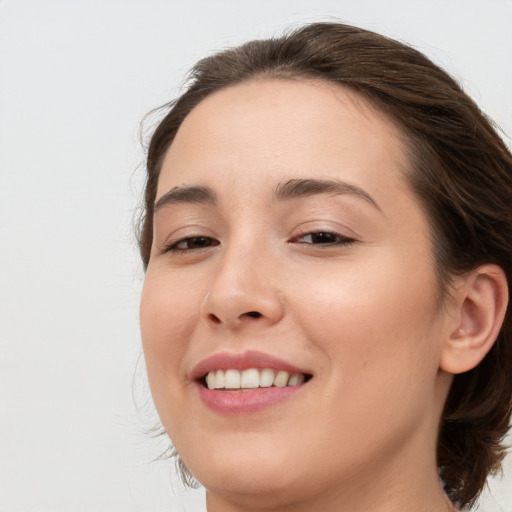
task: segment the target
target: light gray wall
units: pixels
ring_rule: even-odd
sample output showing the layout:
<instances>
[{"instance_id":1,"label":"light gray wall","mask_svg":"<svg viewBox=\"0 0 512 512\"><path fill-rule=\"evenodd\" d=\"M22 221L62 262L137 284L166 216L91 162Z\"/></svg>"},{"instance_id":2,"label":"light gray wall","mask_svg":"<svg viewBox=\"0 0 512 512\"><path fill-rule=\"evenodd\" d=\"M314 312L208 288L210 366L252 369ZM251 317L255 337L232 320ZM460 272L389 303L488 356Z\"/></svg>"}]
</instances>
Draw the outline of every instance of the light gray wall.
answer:
<instances>
[{"instance_id":1,"label":"light gray wall","mask_svg":"<svg viewBox=\"0 0 512 512\"><path fill-rule=\"evenodd\" d=\"M138 296L143 276L133 244L132 215L140 193L142 173L136 170L143 156L137 138L139 122L148 111L172 98L190 65L209 52L253 38L274 34L290 24L335 17L411 42L459 77L466 90L512 135L512 0L436 0L422 1L320 0L62 1L0 1L0 511L19 512L117 511L121 512L198 511L203 495L172 494L167 464L145 462L159 454L160 444L146 439L138 432L144 427L131 402L132 377L140 348L138 329ZM493 497L487 496L481 510L512 512L512 461L508 457L505 480L492 482ZM143 378L136 389L144 394Z\"/></svg>"}]
</instances>

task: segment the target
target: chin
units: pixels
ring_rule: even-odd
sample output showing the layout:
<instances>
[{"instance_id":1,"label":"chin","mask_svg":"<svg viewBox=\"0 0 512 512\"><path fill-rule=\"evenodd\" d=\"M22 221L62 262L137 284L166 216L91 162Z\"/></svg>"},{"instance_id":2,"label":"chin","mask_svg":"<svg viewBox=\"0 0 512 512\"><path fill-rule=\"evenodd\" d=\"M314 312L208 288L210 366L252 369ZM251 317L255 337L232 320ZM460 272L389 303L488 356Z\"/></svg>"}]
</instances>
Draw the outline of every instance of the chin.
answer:
<instances>
[{"instance_id":1,"label":"chin","mask_svg":"<svg viewBox=\"0 0 512 512\"><path fill-rule=\"evenodd\" d=\"M284 489L288 495L291 489L297 490L304 486L299 474L292 470L301 468L295 457L278 457L275 449L271 451L262 448L251 453L246 450L242 453L232 450L229 455L219 454L217 450L211 451L205 450L199 457L200 461L191 461L189 468L197 480L208 490L216 491L216 493L245 496L258 496L258 500L263 496L273 496L273 501L284 498ZM205 457L204 453L210 454Z\"/></svg>"},{"instance_id":2,"label":"chin","mask_svg":"<svg viewBox=\"0 0 512 512\"><path fill-rule=\"evenodd\" d=\"M281 464L281 468L267 467L262 467L258 469L251 467L241 470L238 464L237 467L223 468L217 473L213 471L206 471L205 478L200 480L207 492L207 497L209 492L218 496L223 496L233 502L237 502L241 507L254 508L255 503L262 510L268 507L284 506L298 500L303 502L305 486L303 482L289 478L287 468Z\"/></svg>"}]
</instances>

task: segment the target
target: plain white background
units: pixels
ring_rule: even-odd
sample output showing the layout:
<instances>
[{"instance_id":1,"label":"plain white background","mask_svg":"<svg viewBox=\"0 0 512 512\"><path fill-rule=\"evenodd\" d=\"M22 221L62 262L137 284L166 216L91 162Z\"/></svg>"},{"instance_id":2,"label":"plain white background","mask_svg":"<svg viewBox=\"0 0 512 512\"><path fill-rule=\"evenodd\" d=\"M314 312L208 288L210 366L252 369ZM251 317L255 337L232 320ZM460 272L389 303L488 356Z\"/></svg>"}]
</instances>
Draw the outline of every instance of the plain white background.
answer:
<instances>
[{"instance_id":1,"label":"plain white background","mask_svg":"<svg viewBox=\"0 0 512 512\"><path fill-rule=\"evenodd\" d=\"M289 25L334 18L350 22L408 41L452 72L481 106L511 136L512 130L512 0L434 0L426 1L346 0L312 0L74 1L0 1L0 512L122 511L126 512L203 511L203 493L187 493L178 486L172 492L170 464L148 462L159 454L163 445L140 434L154 419L149 405L138 414L132 402L132 378L137 373L135 389L142 405L147 397L142 364L135 368L139 353L138 300L143 275L135 248L132 221L141 190L143 153L138 140L139 123L148 111L173 98L193 62L212 51L255 38L276 34ZM512 512L512 455L507 460L504 479L491 482L492 495L486 495L479 510L487 512Z\"/></svg>"}]
</instances>

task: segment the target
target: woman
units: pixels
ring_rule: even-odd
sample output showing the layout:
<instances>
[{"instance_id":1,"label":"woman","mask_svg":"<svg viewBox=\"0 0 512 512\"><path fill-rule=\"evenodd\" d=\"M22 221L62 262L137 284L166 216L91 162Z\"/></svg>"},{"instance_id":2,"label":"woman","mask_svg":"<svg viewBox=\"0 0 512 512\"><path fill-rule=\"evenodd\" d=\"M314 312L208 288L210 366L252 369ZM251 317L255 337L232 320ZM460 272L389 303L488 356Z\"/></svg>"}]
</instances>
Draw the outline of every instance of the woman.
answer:
<instances>
[{"instance_id":1,"label":"woman","mask_svg":"<svg viewBox=\"0 0 512 512\"><path fill-rule=\"evenodd\" d=\"M153 135L148 150L145 214L141 224L140 247L147 273L141 303L142 338L152 393L161 419L179 455L182 470L206 486L208 511L448 511L474 504L489 473L498 470L504 452L501 443L510 423L512 387L512 344L508 286L512 277L512 156L481 112L449 76L412 48L379 35L342 24L312 24L278 39L255 41L198 62L185 93L173 104Z\"/></svg>"}]
</instances>

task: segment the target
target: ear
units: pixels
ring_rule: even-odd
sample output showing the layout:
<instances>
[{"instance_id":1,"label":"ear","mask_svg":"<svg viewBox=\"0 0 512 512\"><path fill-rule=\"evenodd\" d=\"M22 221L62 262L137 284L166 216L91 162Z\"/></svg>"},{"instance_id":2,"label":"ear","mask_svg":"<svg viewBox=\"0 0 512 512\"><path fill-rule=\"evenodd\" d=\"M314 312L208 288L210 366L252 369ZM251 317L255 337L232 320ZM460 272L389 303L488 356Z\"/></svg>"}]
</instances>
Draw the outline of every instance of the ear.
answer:
<instances>
[{"instance_id":1,"label":"ear","mask_svg":"<svg viewBox=\"0 0 512 512\"><path fill-rule=\"evenodd\" d=\"M508 301L508 289L506 276L501 268L493 264L488 264L479 267L461 279L462 285L456 288L449 306L451 320L447 337L443 345L440 363L440 368L445 371L454 374L462 373L470 370L477 366L492 347L499 333L505 317Z\"/></svg>"}]
</instances>

